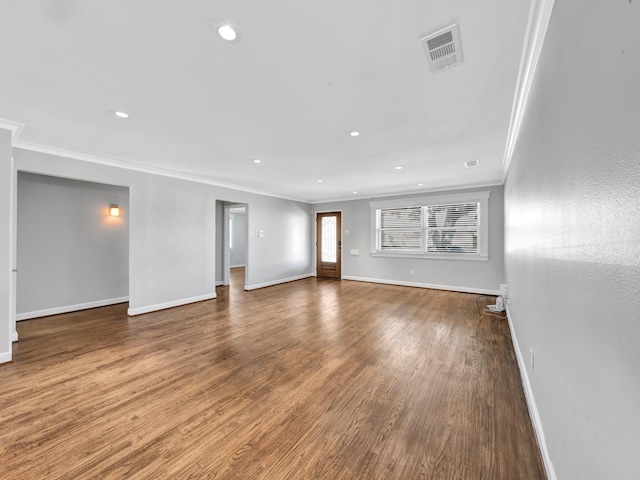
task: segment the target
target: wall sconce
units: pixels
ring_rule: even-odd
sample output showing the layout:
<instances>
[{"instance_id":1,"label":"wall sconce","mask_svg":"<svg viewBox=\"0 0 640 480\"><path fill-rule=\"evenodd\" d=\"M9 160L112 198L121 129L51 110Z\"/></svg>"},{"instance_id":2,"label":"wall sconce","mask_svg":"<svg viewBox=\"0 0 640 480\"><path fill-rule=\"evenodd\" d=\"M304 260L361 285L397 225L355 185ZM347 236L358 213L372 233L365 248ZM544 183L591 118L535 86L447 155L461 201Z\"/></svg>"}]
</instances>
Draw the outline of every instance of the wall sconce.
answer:
<instances>
[{"instance_id":1,"label":"wall sconce","mask_svg":"<svg viewBox=\"0 0 640 480\"><path fill-rule=\"evenodd\" d=\"M119 217L120 215L120 209L118 205L116 204L111 204L109 207L109 215L113 217Z\"/></svg>"}]
</instances>

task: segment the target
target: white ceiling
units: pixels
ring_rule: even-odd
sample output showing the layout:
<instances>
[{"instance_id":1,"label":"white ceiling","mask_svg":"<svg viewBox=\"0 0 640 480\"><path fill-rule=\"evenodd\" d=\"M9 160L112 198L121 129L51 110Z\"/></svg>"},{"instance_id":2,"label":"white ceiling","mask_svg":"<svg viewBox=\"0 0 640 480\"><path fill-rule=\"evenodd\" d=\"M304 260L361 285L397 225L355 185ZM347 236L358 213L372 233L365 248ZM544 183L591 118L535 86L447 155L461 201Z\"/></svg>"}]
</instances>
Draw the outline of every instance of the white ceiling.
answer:
<instances>
[{"instance_id":1,"label":"white ceiling","mask_svg":"<svg viewBox=\"0 0 640 480\"><path fill-rule=\"evenodd\" d=\"M180 0L102 0L6 0L0 3L0 117L25 124L18 138L18 145L38 144L122 162L168 170L275 195L312 202L502 183L504 154L530 4L530 0L319 0ZM418 39L458 21L464 59L460 65L435 74L430 72ZM230 21L239 33L239 39L230 44L217 36L217 26ZM480 167L465 168L464 161L480 160ZM131 115L121 120L112 113L118 109ZM348 135L352 129L362 132L358 138Z\"/></svg>"}]
</instances>

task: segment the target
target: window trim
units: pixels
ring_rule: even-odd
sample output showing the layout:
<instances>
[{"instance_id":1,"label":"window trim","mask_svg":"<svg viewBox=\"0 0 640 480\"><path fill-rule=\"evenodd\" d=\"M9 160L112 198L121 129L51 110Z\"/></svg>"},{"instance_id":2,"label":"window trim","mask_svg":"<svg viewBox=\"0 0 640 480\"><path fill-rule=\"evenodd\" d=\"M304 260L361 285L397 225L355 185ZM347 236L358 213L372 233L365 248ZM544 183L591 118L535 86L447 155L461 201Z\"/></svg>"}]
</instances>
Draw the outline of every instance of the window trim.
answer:
<instances>
[{"instance_id":1,"label":"window trim","mask_svg":"<svg viewBox=\"0 0 640 480\"><path fill-rule=\"evenodd\" d=\"M376 257L414 258L458 260L487 261L489 257L488 252L488 200L492 191L481 191L465 193L440 195L369 201L371 211L371 256ZM401 252L387 251L378 249L377 226L377 211L384 208L421 207L434 205L465 203L479 202L478 231L478 253L451 253Z\"/></svg>"}]
</instances>

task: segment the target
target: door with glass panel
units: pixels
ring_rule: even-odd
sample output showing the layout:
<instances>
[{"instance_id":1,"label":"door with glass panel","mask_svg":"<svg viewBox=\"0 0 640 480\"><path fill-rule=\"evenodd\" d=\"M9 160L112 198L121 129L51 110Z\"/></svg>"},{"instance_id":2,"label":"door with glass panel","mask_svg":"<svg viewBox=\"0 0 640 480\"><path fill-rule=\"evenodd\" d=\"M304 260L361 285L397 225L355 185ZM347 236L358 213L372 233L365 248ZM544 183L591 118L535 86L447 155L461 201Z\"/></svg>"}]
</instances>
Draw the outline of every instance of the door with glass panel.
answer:
<instances>
[{"instance_id":1,"label":"door with glass panel","mask_svg":"<svg viewBox=\"0 0 640 480\"><path fill-rule=\"evenodd\" d=\"M341 212L332 212L330 213L317 213L317 276L341 278Z\"/></svg>"}]
</instances>

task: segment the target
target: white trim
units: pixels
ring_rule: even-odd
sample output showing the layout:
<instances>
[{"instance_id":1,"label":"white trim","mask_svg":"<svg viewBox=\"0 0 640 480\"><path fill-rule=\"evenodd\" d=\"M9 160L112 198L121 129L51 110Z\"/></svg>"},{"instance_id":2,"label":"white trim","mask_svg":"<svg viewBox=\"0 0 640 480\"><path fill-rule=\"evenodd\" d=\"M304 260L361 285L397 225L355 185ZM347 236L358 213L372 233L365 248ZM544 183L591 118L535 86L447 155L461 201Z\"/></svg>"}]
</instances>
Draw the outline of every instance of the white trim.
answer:
<instances>
[{"instance_id":1,"label":"white trim","mask_svg":"<svg viewBox=\"0 0 640 480\"><path fill-rule=\"evenodd\" d=\"M484 289L472 287L445 285L432 284L413 282L408 282L396 280L350 276L344 276L342 280L348 280L372 283L376 283L400 286L423 288L452 291L486 295L500 295L500 291L492 289Z\"/></svg>"},{"instance_id":2,"label":"white trim","mask_svg":"<svg viewBox=\"0 0 640 480\"><path fill-rule=\"evenodd\" d=\"M41 317L66 313L94 308L111 305L128 302L130 297L126 296L124 297L114 298L91 302L73 305L64 306L41 310L22 313L16 315L16 320L19 321Z\"/></svg>"},{"instance_id":3,"label":"white trim","mask_svg":"<svg viewBox=\"0 0 640 480\"><path fill-rule=\"evenodd\" d=\"M214 291L214 293L188 298L176 300L159 304L136 308L129 308L127 312L128 316L134 316L161 310L189 304L213 299L217 297L217 295Z\"/></svg>"},{"instance_id":4,"label":"white trim","mask_svg":"<svg viewBox=\"0 0 640 480\"><path fill-rule=\"evenodd\" d=\"M506 178L512 158L531 90L537 66L549 23L555 0L532 0L524 43L509 127L505 152L503 162L503 184Z\"/></svg>"},{"instance_id":5,"label":"white trim","mask_svg":"<svg viewBox=\"0 0 640 480\"><path fill-rule=\"evenodd\" d=\"M483 255L463 253L458 254L452 253L426 253L418 252L414 253L404 252L392 252L382 250L384 251L370 251L372 257L406 258L422 259L427 260L453 260L460 261L458 260L477 261L488 261L489 257L488 255Z\"/></svg>"},{"instance_id":6,"label":"white trim","mask_svg":"<svg viewBox=\"0 0 640 480\"><path fill-rule=\"evenodd\" d=\"M10 130L12 133L12 140L15 141L25 127L25 123L16 122L11 120L0 118L0 128L3 129Z\"/></svg>"},{"instance_id":7,"label":"white trim","mask_svg":"<svg viewBox=\"0 0 640 480\"><path fill-rule=\"evenodd\" d=\"M507 305L506 311L509 327L520 373L522 380L522 384L529 412L530 417L538 443L548 480L555 480L557 479L549 453L547 446L541 421L529 379L526 366L517 339L508 306Z\"/></svg>"},{"instance_id":8,"label":"white trim","mask_svg":"<svg viewBox=\"0 0 640 480\"><path fill-rule=\"evenodd\" d=\"M91 155L24 141L14 141L13 148L25 150L73 159L92 163L134 171L168 177L176 179L194 182L250 193L303 203L310 203L307 201L295 198L287 197L270 192L252 189L234 184L228 184L216 181L210 178L190 174L168 169L150 166L132 162Z\"/></svg>"},{"instance_id":9,"label":"white trim","mask_svg":"<svg viewBox=\"0 0 640 480\"><path fill-rule=\"evenodd\" d=\"M220 286L224 286L224 282L222 281L217 281L215 284L216 287Z\"/></svg>"},{"instance_id":10,"label":"white trim","mask_svg":"<svg viewBox=\"0 0 640 480\"><path fill-rule=\"evenodd\" d=\"M11 174L10 197L10 219L9 223L10 241L10 245L9 249L10 255L10 263L12 271L10 275L10 313L9 311L10 318L11 342L18 341L18 335L16 327L17 291L17 250L16 248L17 242L17 171L15 168L15 160L11 154Z\"/></svg>"},{"instance_id":11,"label":"white trim","mask_svg":"<svg viewBox=\"0 0 640 480\"><path fill-rule=\"evenodd\" d=\"M456 193L444 195L436 195L420 197L401 198L389 200L373 200L369 202L370 207L378 209L383 208L405 207L412 206L416 207L421 206L445 204L451 204L468 202L484 200L490 197L491 191L479 191L477 192L472 192Z\"/></svg>"},{"instance_id":12,"label":"white trim","mask_svg":"<svg viewBox=\"0 0 640 480\"><path fill-rule=\"evenodd\" d=\"M454 185L445 187L423 188L419 190L413 190L402 192L396 191L392 193L378 194L373 194L353 195L349 197L341 197L325 200L316 200L304 203L310 203L314 206L329 203L372 200L372 199L403 196L411 196L421 194L427 194L443 192L448 192L454 190L462 190L503 186L504 182L502 181L493 181L489 182L483 182L475 184L465 185Z\"/></svg>"},{"instance_id":13,"label":"white trim","mask_svg":"<svg viewBox=\"0 0 640 480\"><path fill-rule=\"evenodd\" d=\"M247 265L243 264L239 264L237 265L230 265L230 268L237 268L244 267Z\"/></svg>"},{"instance_id":14,"label":"white trim","mask_svg":"<svg viewBox=\"0 0 640 480\"><path fill-rule=\"evenodd\" d=\"M299 280L316 276L312 273L309 273L291 277L258 284L250 285L245 285L244 290L248 291L257 289L267 287Z\"/></svg>"},{"instance_id":15,"label":"white trim","mask_svg":"<svg viewBox=\"0 0 640 480\"><path fill-rule=\"evenodd\" d=\"M0 353L0 363L4 363L11 362L12 360L12 352L10 351L8 352L4 352Z\"/></svg>"}]
</instances>

